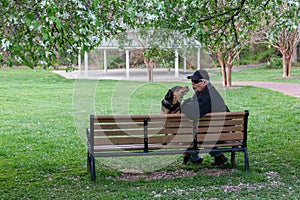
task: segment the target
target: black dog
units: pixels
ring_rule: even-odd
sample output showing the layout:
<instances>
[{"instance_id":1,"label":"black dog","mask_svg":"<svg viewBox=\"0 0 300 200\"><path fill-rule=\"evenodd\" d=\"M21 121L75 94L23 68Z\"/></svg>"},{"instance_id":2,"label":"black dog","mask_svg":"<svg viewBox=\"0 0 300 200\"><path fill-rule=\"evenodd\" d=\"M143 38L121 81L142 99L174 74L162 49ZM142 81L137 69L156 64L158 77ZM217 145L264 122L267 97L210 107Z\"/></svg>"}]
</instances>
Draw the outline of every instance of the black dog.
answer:
<instances>
[{"instance_id":1,"label":"black dog","mask_svg":"<svg viewBox=\"0 0 300 200\"><path fill-rule=\"evenodd\" d=\"M184 86L174 86L173 88L169 89L165 97L162 101L161 106L161 110L163 114L170 114L181 113L181 102L183 98L183 96L189 92L189 90L188 86L182 87Z\"/></svg>"}]
</instances>

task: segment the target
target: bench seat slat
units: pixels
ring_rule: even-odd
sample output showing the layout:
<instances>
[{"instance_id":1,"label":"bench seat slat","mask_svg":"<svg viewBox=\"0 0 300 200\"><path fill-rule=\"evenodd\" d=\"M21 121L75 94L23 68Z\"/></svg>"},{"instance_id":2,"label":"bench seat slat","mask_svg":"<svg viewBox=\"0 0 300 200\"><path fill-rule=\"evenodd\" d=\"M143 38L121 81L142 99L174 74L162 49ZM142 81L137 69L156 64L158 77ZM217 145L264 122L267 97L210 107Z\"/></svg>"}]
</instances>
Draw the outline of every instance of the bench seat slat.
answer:
<instances>
[{"instance_id":1,"label":"bench seat slat","mask_svg":"<svg viewBox=\"0 0 300 200\"><path fill-rule=\"evenodd\" d=\"M107 145L95 146L94 148L94 152L100 152L119 151L135 151L133 150L140 151L138 150L142 151L144 148L145 147L141 144L139 145ZM149 150L156 150L163 149L167 151L167 150L178 149L186 150L189 146L188 144L175 143L171 143L166 145L158 144L149 144ZM211 148L216 147L216 146L221 148L224 147L235 147L242 146L242 143L240 142L231 142L233 143L221 144L199 144L198 147L200 150L204 148Z\"/></svg>"}]
</instances>

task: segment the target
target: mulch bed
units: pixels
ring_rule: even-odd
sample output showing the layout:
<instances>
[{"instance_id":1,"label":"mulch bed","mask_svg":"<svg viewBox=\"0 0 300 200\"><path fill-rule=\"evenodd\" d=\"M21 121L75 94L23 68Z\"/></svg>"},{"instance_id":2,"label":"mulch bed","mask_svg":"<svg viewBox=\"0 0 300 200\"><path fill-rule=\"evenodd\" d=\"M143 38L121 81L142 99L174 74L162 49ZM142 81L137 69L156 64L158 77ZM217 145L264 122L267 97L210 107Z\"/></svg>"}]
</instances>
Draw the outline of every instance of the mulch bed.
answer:
<instances>
[{"instance_id":1,"label":"mulch bed","mask_svg":"<svg viewBox=\"0 0 300 200\"><path fill-rule=\"evenodd\" d=\"M187 177L192 177L198 174L201 174L211 176L218 176L216 177L226 174L231 174L237 171L236 169L209 169L205 168L197 172L190 170L182 170L182 169L174 171L161 171L144 174L145 173L138 173L124 172L119 175L119 176L114 178L114 179L121 180L127 180L129 181L143 179L147 180L162 179L169 179Z\"/></svg>"}]
</instances>

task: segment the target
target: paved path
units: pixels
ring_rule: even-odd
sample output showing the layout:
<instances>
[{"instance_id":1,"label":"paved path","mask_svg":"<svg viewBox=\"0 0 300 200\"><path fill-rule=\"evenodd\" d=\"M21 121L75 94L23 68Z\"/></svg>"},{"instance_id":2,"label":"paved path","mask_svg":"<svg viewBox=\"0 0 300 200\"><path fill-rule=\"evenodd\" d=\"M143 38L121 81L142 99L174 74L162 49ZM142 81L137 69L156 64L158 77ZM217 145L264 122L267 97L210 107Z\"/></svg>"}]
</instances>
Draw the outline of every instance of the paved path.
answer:
<instances>
[{"instance_id":1,"label":"paved path","mask_svg":"<svg viewBox=\"0 0 300 200\"><path fill-rule=\"evenodd\" d=\"M288 95L294 96L300 98L300 84L294 83L288 83L270 82L233 82L233 85L248 85L265 88L278 91Z\"/></svg>"}]
</instances>

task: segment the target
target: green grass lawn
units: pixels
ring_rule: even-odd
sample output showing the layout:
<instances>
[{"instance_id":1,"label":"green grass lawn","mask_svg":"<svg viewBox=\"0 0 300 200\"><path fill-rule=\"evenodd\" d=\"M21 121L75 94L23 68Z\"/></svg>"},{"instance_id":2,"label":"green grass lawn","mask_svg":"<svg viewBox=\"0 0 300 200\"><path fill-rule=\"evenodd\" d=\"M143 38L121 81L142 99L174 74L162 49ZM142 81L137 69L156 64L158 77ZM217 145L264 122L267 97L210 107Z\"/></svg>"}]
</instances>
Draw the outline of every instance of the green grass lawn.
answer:
<instances>
[{"instance_id":1,"label":"green grass lawn","mask_svg":"<svg viewBox=\"0 0 300 200\"><path fill-rule=\"evenodd\" d=\"M285 82L296 83L300 83L300 67L292 67L291 72L291 77L285 78L282 77L283 71L282 69L266 69L265 66L259 66L261 67L251 68L245 69L237 71L233 71L232 76L232 81L257 81L278 82Z\"/></svg>"},{"instance_id":2,"label":"green grass lawn","mask_svg":"<svg viewBox=\"0 0 300 200\"><path fill-rule=\"evenodd\" d=\"M244 172L243 154L238 152L236 166L226 165L218 168L221 172L231 168L233 173L217 175L204 174L205 169L217 169L210 165L211 157L204 155L205 161L200 165L189 164L184 166L181 164L182 156L176 156L119 159L97 159L96 165L97 181L92 183L86 171L86 155L85 132L84 128L88 127L89 114L131 113L136 114L160 112L160 102L165 95L166 89L180 83L158 83L119 81L83 81L67 80L46 70L16 69L0 69L0 146L0 199L181 199L300 199L299 185L300 169L300 99L285 95L279 92L248 86L222 91L226 102L232 111L238 111L248 109L250 111L248 145L250 161L250 172ZM118 169L132 167L142 168L152 163L166 163L163 168L157 170L175 171L181 169L197 172L196 176L170 179L151 180L141 179L133 181L116 180L120 173ZM261 68L233 72L233 81L283 81L278 78L281 74L278 70L265 70ZM295 79L284 79L284 81L300 83ZM299 68L295 74L299 76Z\"/></svg>"}]
</instances>

